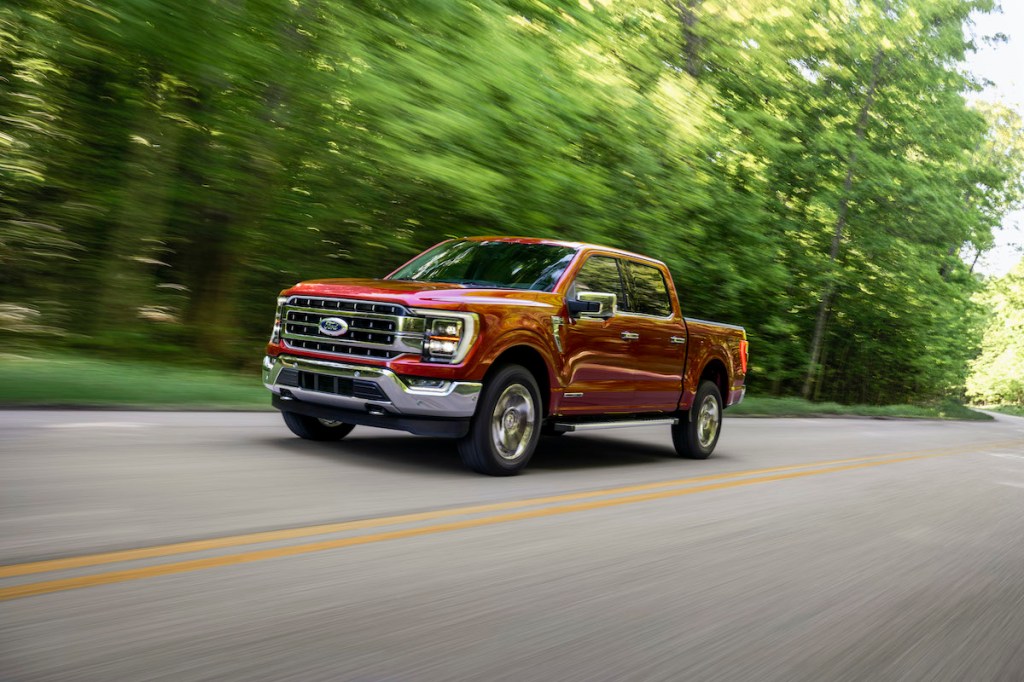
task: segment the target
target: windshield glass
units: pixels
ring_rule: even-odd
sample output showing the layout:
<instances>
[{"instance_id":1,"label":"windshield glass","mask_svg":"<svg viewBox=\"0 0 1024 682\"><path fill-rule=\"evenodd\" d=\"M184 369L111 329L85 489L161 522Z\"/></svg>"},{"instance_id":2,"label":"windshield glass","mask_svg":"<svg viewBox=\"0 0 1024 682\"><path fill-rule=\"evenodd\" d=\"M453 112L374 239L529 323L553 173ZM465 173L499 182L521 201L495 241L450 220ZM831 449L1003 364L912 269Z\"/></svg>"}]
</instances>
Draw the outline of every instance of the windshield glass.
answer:
<instances>
[{"instance_id":1,"label":"windshield glass","mask_svg":"<svg viewBox=\"0 0 1024 682\"><path fill-rule=\"evenodd\" d=\"M446 282L486 288L504 288L551 291L576 253L574 248L546 244L497 241L452 241L422 255L391 275L389 279L432 282Z\"/></svg>"}]
</instances>

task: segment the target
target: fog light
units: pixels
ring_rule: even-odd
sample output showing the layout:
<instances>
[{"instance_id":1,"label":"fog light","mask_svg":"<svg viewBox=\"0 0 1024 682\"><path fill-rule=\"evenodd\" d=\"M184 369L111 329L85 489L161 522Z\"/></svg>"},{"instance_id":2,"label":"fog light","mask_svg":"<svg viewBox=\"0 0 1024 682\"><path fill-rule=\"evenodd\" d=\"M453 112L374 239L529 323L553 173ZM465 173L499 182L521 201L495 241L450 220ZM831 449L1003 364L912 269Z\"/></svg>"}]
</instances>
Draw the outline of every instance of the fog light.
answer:
<instances>
[{"instance_id":1,"label":"fog light","mask_svg":"<svg viewBox=\"0 0 1024 682\"><path fill-rule=\"evenodd\" d=\"M403 379L407 385L413 388L422 388L435 389L442 388L445 383L444 379L417 377L408 377L403 377Z\"/></svg>"}]
</instances>

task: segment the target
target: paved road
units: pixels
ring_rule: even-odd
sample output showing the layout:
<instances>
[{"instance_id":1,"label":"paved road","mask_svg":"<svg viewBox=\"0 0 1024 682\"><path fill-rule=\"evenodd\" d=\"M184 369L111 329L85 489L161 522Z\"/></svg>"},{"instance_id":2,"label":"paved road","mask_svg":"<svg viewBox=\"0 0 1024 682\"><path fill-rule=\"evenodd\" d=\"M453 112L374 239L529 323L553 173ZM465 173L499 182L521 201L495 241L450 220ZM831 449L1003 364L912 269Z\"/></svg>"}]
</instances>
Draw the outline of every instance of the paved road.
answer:
<instances>
[{"instance_id":1,"label":"paved road","mask_svg":"<svg viewBox=\"0 0 1024 682\"><path fill-rule=\"evenodd\" d=\"M523 476L500 480L464 472L448 443L360 427L341 444L313 444L290 437L275 413L0 412L0 659L2 680L811 680L1024 680L1024 420L1002 417L992 424L854 420L728 419L715 457L705 463L674 459L666 429L642 428L566 436L546 441Z\"/></svg>"}]
</instances>

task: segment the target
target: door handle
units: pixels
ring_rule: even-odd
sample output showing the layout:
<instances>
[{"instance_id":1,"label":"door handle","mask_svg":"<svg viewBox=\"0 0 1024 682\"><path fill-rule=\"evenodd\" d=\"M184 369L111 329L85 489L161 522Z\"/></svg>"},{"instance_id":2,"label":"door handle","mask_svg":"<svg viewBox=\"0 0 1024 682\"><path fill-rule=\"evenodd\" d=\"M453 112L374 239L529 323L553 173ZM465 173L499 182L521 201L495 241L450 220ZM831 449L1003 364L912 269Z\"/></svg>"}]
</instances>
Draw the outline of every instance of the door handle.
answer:
<instances>
[{"instance_id":1,"label":"door handle","mask_svg":"<svg viewBox=\"0 0 1024 682\"><path fill-rule=\"evenodd\" d=\"M639 339L639 334L637 333L625 331L621 333L621 338L628 341L635 340Z\"/></svg>"},{"instance_id":2,"label":"door handle","mask_svg":"<svg viewBox=\"0 0 1024 682\"><path fill-rule=\"evenodd\" d=\"M685 337L673 336L670 338L671 344L685 344L687 340Z\"/></svg>"}]
</instances>

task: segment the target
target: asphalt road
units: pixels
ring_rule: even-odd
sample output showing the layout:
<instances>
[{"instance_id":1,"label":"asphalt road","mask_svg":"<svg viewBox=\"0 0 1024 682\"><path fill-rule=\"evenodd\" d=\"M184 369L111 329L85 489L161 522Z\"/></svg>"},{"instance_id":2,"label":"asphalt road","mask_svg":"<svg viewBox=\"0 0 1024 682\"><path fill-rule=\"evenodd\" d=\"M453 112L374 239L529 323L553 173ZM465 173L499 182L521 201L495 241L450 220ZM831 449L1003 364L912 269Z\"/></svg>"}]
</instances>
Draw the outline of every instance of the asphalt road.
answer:
<instances>
[{"instance_id":1,"label":"asphalt road","mask_svg":"<svg viewBox=\"0 0 1024 682\"><path fill-rule=\"evenodd\" d=\"M1002 417L991 423L854 420L728 419L716 455L706 462L675 460L665 427L573 434L545 441L524 475L500 480L465 472L449 443L361 427L335 445L299 441L270 413L52 412L0 411L0 680L789 680L1024 680L1024 419Z\"/></svg>"}]
</instances>

